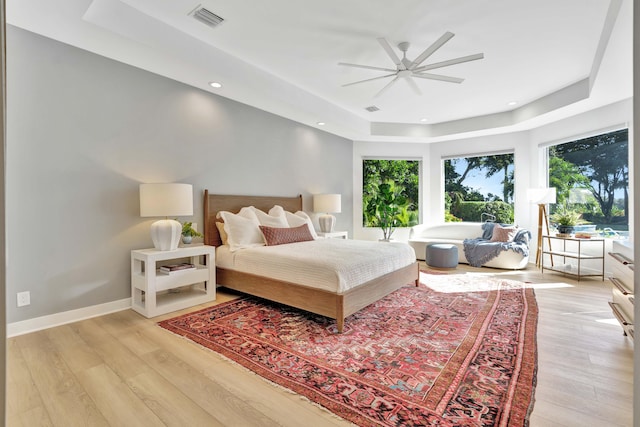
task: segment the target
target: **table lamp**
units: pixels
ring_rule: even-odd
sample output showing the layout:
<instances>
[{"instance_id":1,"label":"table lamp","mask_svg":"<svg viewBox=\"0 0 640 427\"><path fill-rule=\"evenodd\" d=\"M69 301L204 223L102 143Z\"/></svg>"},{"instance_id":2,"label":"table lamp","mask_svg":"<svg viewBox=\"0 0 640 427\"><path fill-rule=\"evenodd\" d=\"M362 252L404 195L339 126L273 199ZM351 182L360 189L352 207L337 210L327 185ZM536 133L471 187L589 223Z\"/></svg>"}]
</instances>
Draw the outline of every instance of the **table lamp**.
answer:
<instances>
[{"instance_id":1,"label":"table lamp","mask_svg":"<svg viewBox=\"0 0 640 427\"><path fill-rule=\"evenodd\" d=\"M182 229L181 223L167 217L188 216L193 216L193 194L192 185L188 184L172 183L159 183L157 184L140 184L140 217L165 217L165 219L154 222L151 226L151 236L155 248L162 251L175 250L178 246Z\"/></svg>"},{"instance_id":2,"label":"table lamp","mask_svg":"<svg viewBox=\"0 0 640 427\"><path fill-rule=\"evenodd\" d=\"M527 197L530 203L538 205L538 234L536 258L536 266L539 266L541 262L542 250L542 246L543 224L546 225L546 232L549 233L549 225L546 207L547 204L556 202L556 187L551 187L549 188L531 188L527 190Z\"/></svg>"},{"instance_id":3,"label":"table lamp","mask_svg":"<svg viewBox=\"0 0 640 427\"><path fill-rule=\"evenodd\" d=\"M331 213L341 213L341 194L318 194L313 196L314 212L324 213L318 219L321 231L325 233L329 233L333 231L336 220L335 216L331 215Z\"/></svg>"}]
</instances>

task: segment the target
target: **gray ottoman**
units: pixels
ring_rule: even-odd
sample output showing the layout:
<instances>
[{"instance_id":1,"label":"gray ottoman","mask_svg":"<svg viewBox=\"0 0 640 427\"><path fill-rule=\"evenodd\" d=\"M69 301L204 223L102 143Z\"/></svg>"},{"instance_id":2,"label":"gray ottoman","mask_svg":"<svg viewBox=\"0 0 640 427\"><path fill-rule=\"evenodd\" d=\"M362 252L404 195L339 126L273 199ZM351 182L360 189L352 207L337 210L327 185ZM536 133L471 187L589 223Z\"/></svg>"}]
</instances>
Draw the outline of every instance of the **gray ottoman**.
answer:
<instances>
[{"instance_id":1,"label":"gray ottoman","mask_svg":"<svg viewBox=\"0 0 640 427\"><path fill-rule=\"evenodd\" d=\"M447 268L456 268L458 264L458 248L452 244L438 243L440 244L430 244L426 247L425 260L427 264L432 267Z\"/></svg>"}]
</instances>

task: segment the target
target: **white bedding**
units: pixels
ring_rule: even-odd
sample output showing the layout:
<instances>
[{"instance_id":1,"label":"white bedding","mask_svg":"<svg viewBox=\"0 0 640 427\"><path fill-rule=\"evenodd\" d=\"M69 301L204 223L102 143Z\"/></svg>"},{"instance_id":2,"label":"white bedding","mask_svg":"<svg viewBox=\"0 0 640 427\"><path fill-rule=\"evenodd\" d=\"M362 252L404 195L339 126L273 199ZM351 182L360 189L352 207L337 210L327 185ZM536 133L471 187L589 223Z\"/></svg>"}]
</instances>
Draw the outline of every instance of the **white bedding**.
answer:
<instances>
[{"instance_id":1,"label":"white bedding","mask_svg":"<svg viewBox=\"0 0 640 427\"><path fill-rule=\"evenodd\" d=\"M334 292L341 293L378 277L414 263L416 258L413 248L405 243L331 239L321 239L312 241L270 246L251 247L231 252L226 244L216 249L216 267L234 270L300 284Z\"/></svg>"}]
</instances>

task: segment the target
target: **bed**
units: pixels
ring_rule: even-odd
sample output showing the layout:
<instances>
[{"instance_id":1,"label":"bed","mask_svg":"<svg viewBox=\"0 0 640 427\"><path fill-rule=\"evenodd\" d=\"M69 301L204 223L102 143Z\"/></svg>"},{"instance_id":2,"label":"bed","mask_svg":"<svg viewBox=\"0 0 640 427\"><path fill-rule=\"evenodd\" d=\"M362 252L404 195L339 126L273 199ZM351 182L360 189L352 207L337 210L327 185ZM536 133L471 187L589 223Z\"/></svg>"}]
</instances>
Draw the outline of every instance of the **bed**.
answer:
<instances>
[{"instance_id":1,"label":"bed","mask_svg":"<svg viewBox=\"0 0 640 427\"><path fill-rule=\"evenodd\" d=\"M216 283L227 288L294 307L334 319L339 333L343 332L345 318L403 286L410 284L418 285L419 269L414 255L414 260L408 264L381 275L349 289L333 291L312 286L304 280L287 280L240 271L216 266ZM249 196L209 194L208 190L204 190L204 243L216 247L218 252L223 250L220 233L216 225L218 212L223 211L237 213L244 207L251 206L266 212L276 205L281 206L285 211L294 212L302 210L302 196L290 197ZM368 242L372 245L385 245L378 242ZM324 246L337 244L325 242Z\"/></svg>"}]
</instances>

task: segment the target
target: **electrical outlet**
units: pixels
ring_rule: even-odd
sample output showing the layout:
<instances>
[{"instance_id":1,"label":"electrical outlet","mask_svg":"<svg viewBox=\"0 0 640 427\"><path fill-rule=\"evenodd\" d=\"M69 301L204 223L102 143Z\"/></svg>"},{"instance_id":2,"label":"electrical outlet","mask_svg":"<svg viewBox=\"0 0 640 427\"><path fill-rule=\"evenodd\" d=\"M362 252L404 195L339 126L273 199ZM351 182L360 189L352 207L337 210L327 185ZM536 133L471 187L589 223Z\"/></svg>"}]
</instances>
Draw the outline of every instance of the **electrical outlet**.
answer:
<instances>
[{"instance_id":1,"label":"electrical outlet","mask_svg":"<svg viewBox=\"0 0 640 427\"><path fill-rule=\"evenodd\" d=\"M194 231L197 231L197 223L193 222L192 225L192 227Z\"/></svg>"},{"instance_id":2,"label":"electrical outlet","mask_svg":"<svg viewBox=\"0 0 640 427\"><path fill-rule=\"evenodd\" d=\"M28 291L23 291L25 292L21 292L17 293L17 306L20 307L30 305L30 292Z\"/></svg>"}]
</instances>

